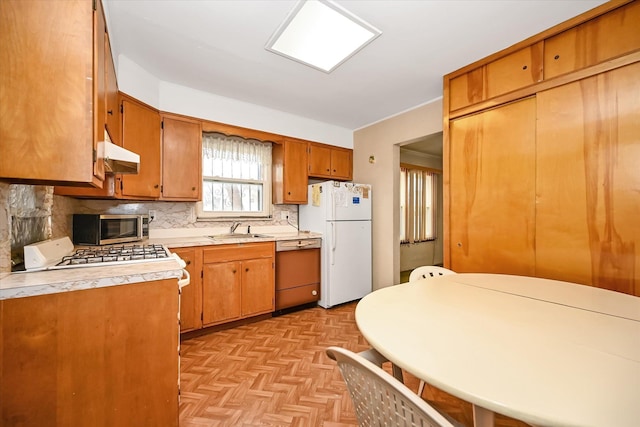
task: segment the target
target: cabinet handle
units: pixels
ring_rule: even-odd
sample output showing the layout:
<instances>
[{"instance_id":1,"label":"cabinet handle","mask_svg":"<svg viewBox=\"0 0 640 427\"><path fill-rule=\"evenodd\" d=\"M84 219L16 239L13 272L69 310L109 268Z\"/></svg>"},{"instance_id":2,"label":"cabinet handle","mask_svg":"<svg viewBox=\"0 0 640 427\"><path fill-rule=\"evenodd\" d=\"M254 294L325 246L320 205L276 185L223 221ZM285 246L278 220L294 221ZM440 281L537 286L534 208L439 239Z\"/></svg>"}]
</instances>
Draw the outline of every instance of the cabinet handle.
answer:
<instances>
[{"instance_id":1,"label":"cabinet handle","mask_svg":"<svg viewBox=\"0 0 640 427\"><path fill-rule=\"evenodd\" d=\"M524 70L526 70L528 68L527 65L525 65L521 68Z\"/></svg>"},{"instance_id":2,"label":"cabinet handle","mask_svg":"<svg viewBox=\"0 0 640 427\"><path fill-rule=\"evenodd\" d=\"M554 60L558 60L560 57L560 55L555 55L554 58Z\"/></svg>"},{"instance_id":3,"label":"cabinet handle","mask_svg":"<svg viewBox=\"0 0 640 427\"><path fill-rule=\"evenodd\" d=\"M109 115L113 115L113 111L112 110L108 110L107 113Z\"/></svg>"},{"instance_id":4,"label":"cabinet handle","mask_svg":"<svg viewBox=\"0 0 640 427\"><path fill-rule=\"evenodd\" d=\"M159 184L157 184L155 185L154 186L155 189L159 188Z\"/></svg>"}]
</instances>

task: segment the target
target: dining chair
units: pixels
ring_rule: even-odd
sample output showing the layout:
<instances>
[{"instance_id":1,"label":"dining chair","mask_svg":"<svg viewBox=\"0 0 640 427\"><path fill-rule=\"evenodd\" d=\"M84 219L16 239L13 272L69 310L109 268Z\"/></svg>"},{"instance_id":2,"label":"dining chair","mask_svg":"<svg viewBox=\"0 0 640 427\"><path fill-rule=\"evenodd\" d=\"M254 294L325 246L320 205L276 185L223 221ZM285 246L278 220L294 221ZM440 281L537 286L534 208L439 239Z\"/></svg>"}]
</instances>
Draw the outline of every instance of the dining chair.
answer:
<instances>
[{"instance_id":1,"label":"dining chair","mask_svg":"<svg viewBox=\"0 0 640 427\"><path fill-rule=\"evenodd\" d=\"M413 282L419 280L434 277L452 274L457 274L453 271L442 267L427 265L418 267L411 271L409 278L409 282ZM420 381L417 393L421 397L425 387L425 383L422 379Z\"/></svg>"},{"instance_id":2,"label":"dining chair","mask_svg":"<svg viewBox=\"0 0 640 427\"><path fill-rule=\"evenodd\" d=\"M336 361L344 379L352 400L360 427L386 426L391 427L455 427L452 423L434 408L415 394L403 384L385 371L358 354L343 348L332 346L326 350L327 356Z\"/></svg>"},{"instance_id":3,"label":"dining chair","mask_svg":"<svg viewBox=\"0 0 640 427\"><path fill-rule=\"evenodd\" d=\"M457 274L453 271L442 267L427 265L418 267L411 271L409 278L409 282L427 278L434 277L451 274Z\"/></svg>"}]
</instances>

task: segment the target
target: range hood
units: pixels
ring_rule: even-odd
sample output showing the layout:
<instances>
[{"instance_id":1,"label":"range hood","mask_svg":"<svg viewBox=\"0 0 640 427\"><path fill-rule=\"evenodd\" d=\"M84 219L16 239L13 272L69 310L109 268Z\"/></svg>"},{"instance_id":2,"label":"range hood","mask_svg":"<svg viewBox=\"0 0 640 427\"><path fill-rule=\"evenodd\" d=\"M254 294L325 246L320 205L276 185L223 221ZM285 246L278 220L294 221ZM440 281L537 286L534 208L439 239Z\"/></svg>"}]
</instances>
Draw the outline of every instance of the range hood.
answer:
<instances>
[{"instance_id":1,"label":"range hood","mask_svg":"<svg viewBox=\"0 0 640 427\"><path fill-rule=\"evenodd\" d=\"M139 173L140 156L109 141L100 141L98 147L99 157L104 157L105 172L108 173L135 174Z\"/></svg>"}]
</instances>

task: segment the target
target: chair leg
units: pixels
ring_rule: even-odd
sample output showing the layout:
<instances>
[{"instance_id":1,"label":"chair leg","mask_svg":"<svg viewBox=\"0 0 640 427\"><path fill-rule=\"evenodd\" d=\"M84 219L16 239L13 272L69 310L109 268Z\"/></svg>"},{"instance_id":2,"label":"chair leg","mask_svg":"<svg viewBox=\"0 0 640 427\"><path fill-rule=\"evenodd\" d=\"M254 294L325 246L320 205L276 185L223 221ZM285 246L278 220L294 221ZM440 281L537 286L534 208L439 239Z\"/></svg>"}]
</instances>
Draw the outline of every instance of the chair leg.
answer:
<instances>
[{"instance_id":1,"label":"chair leg","mask_svg":"<svg viewBox=\"0 0 640 427\"><path fill-rule=\"evenodd\" d=\"M417 393L419 397L422 397L422 394L424 390L425 386L425 382L421 380L419 384L418 392Z\"/></svg>"},{"instance_id":2,"label":"chair leg","mask_svg":"<svg viewBox=\"0 0 640 427\"><path fill-rule=\"evenodd\" d=\"M394 364L392 362L392 368L393 376L398 380L403 383L404 383L402 369Z\"/></svg>"}]
</instances>

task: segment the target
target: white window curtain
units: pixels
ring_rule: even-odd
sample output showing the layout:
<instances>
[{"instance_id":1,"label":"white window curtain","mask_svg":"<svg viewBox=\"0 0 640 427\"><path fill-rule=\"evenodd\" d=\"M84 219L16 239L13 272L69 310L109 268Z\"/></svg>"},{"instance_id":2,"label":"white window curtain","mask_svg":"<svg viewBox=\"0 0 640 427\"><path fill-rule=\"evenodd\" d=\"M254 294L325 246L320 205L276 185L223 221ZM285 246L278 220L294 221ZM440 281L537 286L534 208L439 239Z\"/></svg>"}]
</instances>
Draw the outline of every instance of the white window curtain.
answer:
<instances>
[{"instance_id":1,"label":"white window curtain","mask_svg":"<svg viewBox=\"0 0 640 427\"><path fill-rule=\"evenodd\" d=\"M426 170L401 167L400 216L400 237L401 243L413 243L427 241L436 239L436 195L438 174Z\"/></svg>"},{"instance_id":2,"label":"white window curtain","mask_svg":"<svg viewBox=\"0 0 640 427\"><path fill-rule=\"evenodd\" d=\"M204 213L209 212L242 216L268 215L270 207L271 144L256 140L252 140L215 133L203 133L203 196L202 209Z\"/></svg>"}]
</instances>

